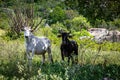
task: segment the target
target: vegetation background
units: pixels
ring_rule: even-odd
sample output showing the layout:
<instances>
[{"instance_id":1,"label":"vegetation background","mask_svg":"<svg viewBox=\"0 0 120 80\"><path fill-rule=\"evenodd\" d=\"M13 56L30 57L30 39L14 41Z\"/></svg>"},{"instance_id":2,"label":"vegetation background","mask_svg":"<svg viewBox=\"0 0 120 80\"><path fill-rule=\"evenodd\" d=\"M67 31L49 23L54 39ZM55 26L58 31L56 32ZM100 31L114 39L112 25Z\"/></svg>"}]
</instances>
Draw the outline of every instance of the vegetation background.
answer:
<instances>
[{"instance_id":1,"label":"vegetation background","mask_svg":"<svg viewBox=\"0 0 120 80\"><path fill-rule=\"evenodd\" d=\"M104 78L110 78L114 80L120 80L120 42L115 42L113 43L106 41L101 44L97 44L96 42L86 39L82 40L78 40L80 36L92 36L88 33L87 29L92 28L105 28L109 30L120 30L120 0L0 0L0 80L101 80ZM33 63L32 70L33 71L29 72L28 67L28 65L24 55L25 53L24 39L23 32L21 32L22 25L26 20L29 25L32 25L31 22L35 25L39 24L39 28L33 33L37 36L45 36L49 38L52 42L52 51L54 62L53 64L50 64L46 58L46 64L44 65L40 68L41 61L41 56L37 56L35 55L33 60L32 63ZM72 39L76 40L79 46L79 62L77 65L73 64L72 66L72 64L68 66L66 62L61 62L60 49L61 38L57 38L58 31L59 29L63 29L67 31L71 31L71 32L74 36ZM38 23L42 20L40 24Z\"/></svg>"}]
</instances>

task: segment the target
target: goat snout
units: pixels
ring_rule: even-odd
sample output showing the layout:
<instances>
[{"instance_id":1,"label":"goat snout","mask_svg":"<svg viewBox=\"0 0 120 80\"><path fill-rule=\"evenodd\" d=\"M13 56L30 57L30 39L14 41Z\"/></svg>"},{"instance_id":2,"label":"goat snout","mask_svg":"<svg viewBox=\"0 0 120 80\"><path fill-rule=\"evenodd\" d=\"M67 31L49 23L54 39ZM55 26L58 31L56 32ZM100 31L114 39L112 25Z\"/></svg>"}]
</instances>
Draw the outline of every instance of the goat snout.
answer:
<instances>
[{"instance_id":1,"label":"goat snout","mask_svg":"<svg viewBox=\"0 0 120 80\"><path fill-rule=\"evenodd\" d=\"M62 43L65 44L66 44L66 43L65 39Z\"/></svg>"},{"instance_id":2,"label":"goat snout","mask_svg":"<svg viewBox=\"0 0 120 80\"><path fill-rule=\"evenodd\" d=\"M25 36L25 38L28 38L28 36Z\"/></svg>"}]
</instances>

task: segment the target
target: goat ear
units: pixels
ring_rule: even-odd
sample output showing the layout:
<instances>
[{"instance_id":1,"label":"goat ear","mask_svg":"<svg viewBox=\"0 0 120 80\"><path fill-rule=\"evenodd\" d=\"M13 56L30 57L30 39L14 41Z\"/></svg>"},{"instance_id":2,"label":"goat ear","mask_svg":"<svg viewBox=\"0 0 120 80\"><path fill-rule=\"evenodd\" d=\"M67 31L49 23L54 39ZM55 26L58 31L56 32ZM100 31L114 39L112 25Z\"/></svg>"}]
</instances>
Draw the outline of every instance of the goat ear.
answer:
<instances>
[{"instance_id":1,"label":"goat ear","mask_svg":"<svg viewBox=\"0 0 120 80\"><path fill-rule=\"evenodd\" d=\"M57 37L61 37L61 34L60 34L58 35L57 36Z\"/></svg>"},{"instance_id":2,"label":"goat ear","mask_svg":"<svg viewBox=\"0 0 120 80\"><path fill-rule=\"evenodd\" d=\"M71 35L70 32L71 34L71 30L67 33Z\"/></svg>"},{"instance_id":3,"label":"goat ear","mask_svg":"<svg viewBox=\"0 0 120 80\"><path fill-rule=\"evenodd\" d=\"M35 31L30 27L32 26L27 27L29 28L30 32L31 32Z\"/></svg>"},{"instance_id":4,"label":"goat ear","mask_svg":"<svg viewBox=\"0 0 120 80\"><path fill-rule=\"evenodd\" d=\"M24 31L24 29L21 29L21 31Z\"/></svg>"},{"instance_id":5,"label":"goat ear","mask_svg":"<svg viewBox=\"0 0 120 80\"><path fill-rule=\"evenodd\" d=\"M35 31L31 29L30 31L32 32Z\"/></svg>"},{"instance_id":6,"label":"goat ear","mask_svg":"<svg viewBox=\"0 0 120 80\"><path fill-rule=\"evenodd\" d=\"M22 24L21 27L21 31L25 31L25 28L24 30L25 26L25 25Z\"/></svg>"},{"instance_id":7,"label":"goat ear","mask_svg":"<svg viewBox=\"0 0 120 80\"><path fill-rule=\"evenodd\" d=\"M68 37L71 38L74 36L71 34L70 33Z\"/></svg>"},{"instance_id":8,"label":"goat ear","mask_svg":"<svg viewBox=\"0 0 120 80\"><path fill-rule=\"evenodd\" d=\"M23 28L22 26L21 31L24 31L24 27Z\"/></svg>"},{"instance_id":9,"label":"goat ear","mask_svg":"<svg viewBox=\"0 0 120 80\"><path fill-rule=\"evenodd\" d=\"M61 29L59 29L58 32L59 33L61 34L65 32Z\"/></svg>"}]
</instances>

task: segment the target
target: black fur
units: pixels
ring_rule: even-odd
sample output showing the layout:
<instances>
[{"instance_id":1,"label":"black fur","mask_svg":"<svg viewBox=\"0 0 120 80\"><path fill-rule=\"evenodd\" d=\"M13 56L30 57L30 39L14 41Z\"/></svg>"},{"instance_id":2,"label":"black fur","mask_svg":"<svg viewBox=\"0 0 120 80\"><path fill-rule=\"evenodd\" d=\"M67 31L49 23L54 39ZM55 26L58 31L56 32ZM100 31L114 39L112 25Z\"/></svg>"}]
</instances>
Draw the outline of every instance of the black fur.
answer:
<instances>
[{"instance_id":1,"label":"black fur","mask_svg":"<svg viewBox=\"0 0 120 80\"><path fill-rule=\"evenodd\" d=\"M70 40L69 41L68 37L72 37L68 34L70 33L64 32L59 33L61 34L62 39L61 48L60 46L61 52L61 56L63 61L64 59L64 57L68 57L68 65L70 61L71 58L73 64L74 62L77 63L78 61L78 45L76 41ZM76 55L76 59L74 60L72 55Z\"/></svg>"}]
</instances>

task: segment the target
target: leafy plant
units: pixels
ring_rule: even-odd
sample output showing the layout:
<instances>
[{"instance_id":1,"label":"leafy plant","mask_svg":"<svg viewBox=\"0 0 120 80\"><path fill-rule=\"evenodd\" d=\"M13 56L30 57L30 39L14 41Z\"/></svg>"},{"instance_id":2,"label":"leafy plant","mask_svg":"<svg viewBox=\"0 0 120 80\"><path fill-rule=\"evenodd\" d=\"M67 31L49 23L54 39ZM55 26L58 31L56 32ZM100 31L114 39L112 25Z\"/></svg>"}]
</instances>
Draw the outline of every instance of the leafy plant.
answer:
<instances>
[{"instance_id":1,"label":"leafy plant","mask_svg":"<svg viewBox=\"0 0 120 80\"><path fill-rule=\"evenodd\" d=\"M54 34L58 34L58 30L62 29L67 31L66 27L61 23L59 22L55 23L57 24L53 24L51 25L52 31Z\"/></svg>"},{"instance_id":2,"label":"leafy plant","mask_svg":"<svg viewBox=\"0 0 120 80\"><path fill-rule=\"evenodd\" d=\"M95 22L95 23L94 27L103 28L111 29L111 30L115 29L119 29L120 23L120 19L118 18L119 19L115 19L112 21L106 21L102 19L101 20L97 19Z\"/></svg>"},{"instance_id":3,"label":"leafy plant","mask_svg":"<svg viewBox=\"0 0 120 80\"><path fill-rule=\"evenodd\" d=\"M73 29L77 31L80 31L82 29L87 29L91 27L90 23L88 22L87 18L86 18L81 15L80 16L73 18L70 23L71 25L71 29Z\"/></svg>"},{"instance_id":4,"label":"leafy plant","mask_svg":"<svg viewBox=\"0 0 120 80\"><path fill-rule=\"evenodd\" d=\"M49 17L49 23L52 24L58 22L63 22L63 19L64 21L66 17L65 16L65 12L61 7L57 6L57 8L56 6L50 14Z\"/></svg>"}]
</instances>

